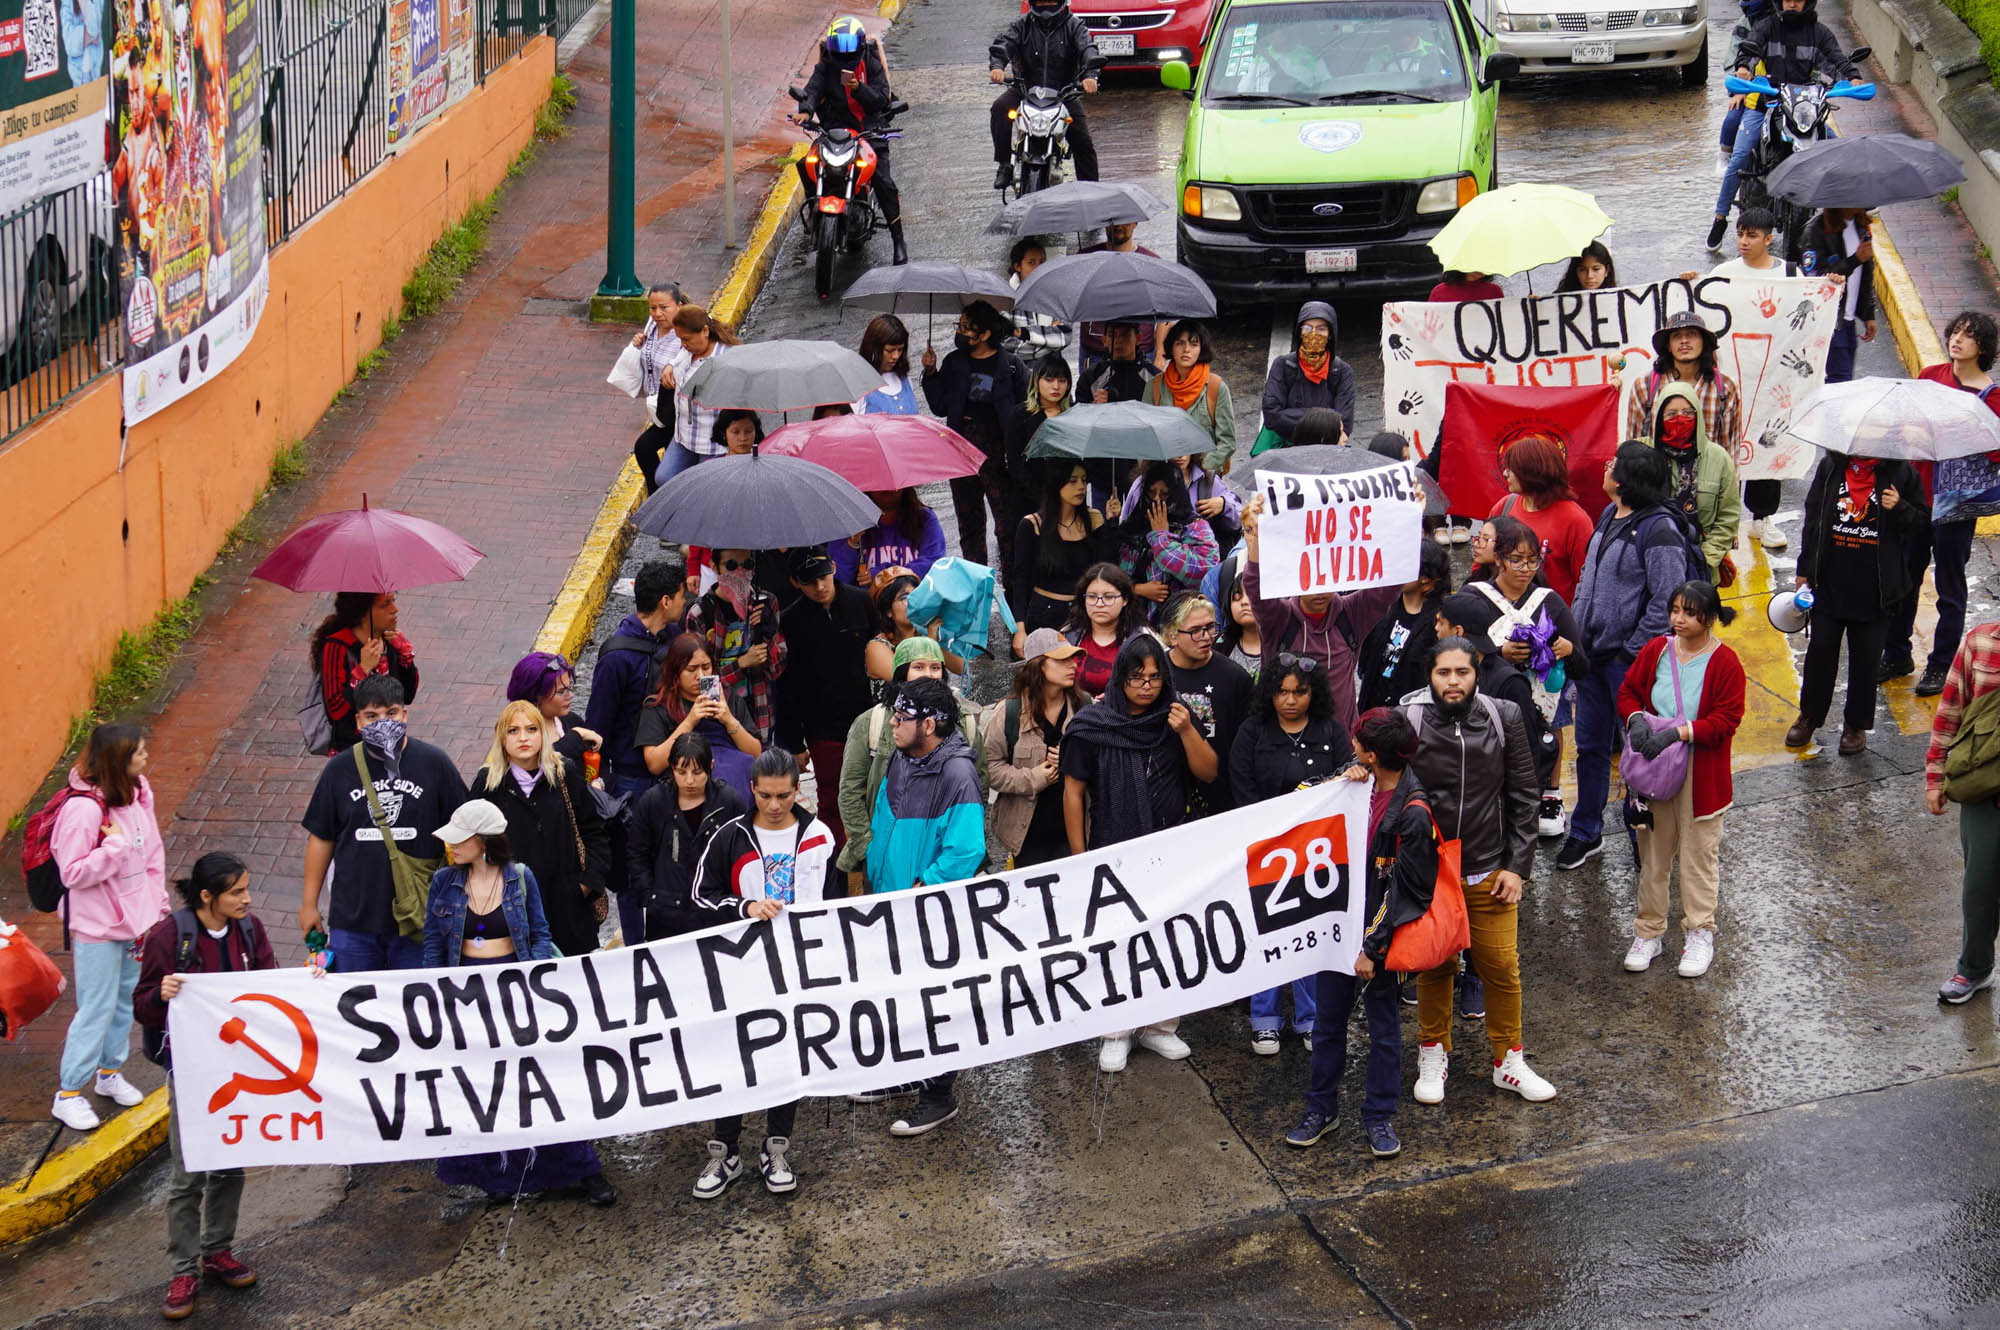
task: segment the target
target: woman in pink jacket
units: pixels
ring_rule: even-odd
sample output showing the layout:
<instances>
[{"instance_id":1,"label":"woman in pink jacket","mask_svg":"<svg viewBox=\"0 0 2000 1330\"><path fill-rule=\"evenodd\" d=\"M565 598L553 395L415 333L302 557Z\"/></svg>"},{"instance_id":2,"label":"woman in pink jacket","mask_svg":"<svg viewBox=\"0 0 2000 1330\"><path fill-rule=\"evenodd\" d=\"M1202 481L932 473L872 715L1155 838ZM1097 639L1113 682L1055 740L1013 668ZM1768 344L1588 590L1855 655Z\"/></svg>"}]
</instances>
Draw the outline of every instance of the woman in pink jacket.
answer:
<instances>
[{"instance_id":1,"label":"woman in pink jacket","mask_svg":"<svg viewBox=\"0 0 2000 1330\"><path fill-rule=\"evenodd\" d=\"M69 773L70 796L59 809L49 847L68 893L65 907L72 946L76 1011L69 1027L60 1064L60 1084L51 1115L77 1132L97 1128L100 1120L82 1093L86 1087L124 1107L136 1106L144 1097L119 1071L129 1051L134 991L141 970L136 947L153 925L169 913L164 850L155 816L153 793L143 774L148 758L143 732L132 725L102 725L92 731L83 762Z\"/></svg>"}]
</instances>

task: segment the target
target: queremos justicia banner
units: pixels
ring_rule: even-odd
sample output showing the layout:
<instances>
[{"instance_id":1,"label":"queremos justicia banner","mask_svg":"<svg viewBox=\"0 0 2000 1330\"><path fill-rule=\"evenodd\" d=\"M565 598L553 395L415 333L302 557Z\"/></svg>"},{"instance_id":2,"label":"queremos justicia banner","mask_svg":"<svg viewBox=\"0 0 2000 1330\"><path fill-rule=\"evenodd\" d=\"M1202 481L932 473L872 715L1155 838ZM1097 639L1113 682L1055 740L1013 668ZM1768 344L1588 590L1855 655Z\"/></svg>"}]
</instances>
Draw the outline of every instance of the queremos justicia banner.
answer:
<instances>
[{"instance_id":1,"label":"queremos justicia banner","mask_svg":"<svg viewBox=\"0 0 2000 1330\"><path fill-rule=\"evenodd\" d=\"M163 5L159 0L117 0L124 77L115 81L120 147L113 167L121 292L125 300L124 414L128 423L145 418L195 390L232 362L251 341L268 294L260 124L262 83L256 6L211 0Z\"/></svg>"},{"instance_id":2,"label":"queremos justicia banner","mask_svg":"<svg viewBox=\"0 0 2000 1330\"><path fill-rule=\"evenodd\" d=\"M114 31L111 0L0 0L0 213L10 213L41 197L84 183L103 170L105 128L109 113L110 34Z\"/></svg>"},{"instance_id":3,"label":"queremos justicia banner","mask_svg":"<svg viewBox=\"0 0 2000 1330\"><path fill-rule=\"evenodd\" d=\"M473 46L475 21L470 0L389 0L387 34L387 144L392 151L404 144L417 130L469 93L474 83Z\"/></svg>"},{"instance_id":4,"label":"queremos justicia banner","mask_svg":"<svg viewBox=\"0 0 2000 1330\"><path fill-rule=\"evenodd\" d=\"M520 965L312 976L306 969L190 976L169 1008L180 1141L189 1169L420 1159L659 1129L814 1096L845 1094L1030 1054L1222 1004L1324 969L1351 970L1361 927L1367 784L1336 781L1099 852L961 883L787 909L771 922L744 921L638 947Z\"/></svg>"},{"instance_id":5,"label":"queremos justicia banner","mask_svg":"<svg viewBox=\"0 0 2000 1330\"><path fill-rule=\"evenodd\" d=\"M1806 474L1816 450L1783 436L1793 412L1820 387L1841 291L1827 278L1773 278L1707 277L1593 291L1449 304L1421 302L1385 302L1381 344L1386 425L1416 442L1424 454L1435 448L1445 403L1445 385L1454 381L1529 387L1571 387L1620 383L1621 423L1632 385L1653 370L1653 334L1672 315L1692 310L1718 335L1718 369L1736 383L1742 395L1743 437L1716 442L1734 447L1741 479L1790 478ZM1620 354L1626 361L1622 374L1612 367Z\"/></svg>"}]
</instances>

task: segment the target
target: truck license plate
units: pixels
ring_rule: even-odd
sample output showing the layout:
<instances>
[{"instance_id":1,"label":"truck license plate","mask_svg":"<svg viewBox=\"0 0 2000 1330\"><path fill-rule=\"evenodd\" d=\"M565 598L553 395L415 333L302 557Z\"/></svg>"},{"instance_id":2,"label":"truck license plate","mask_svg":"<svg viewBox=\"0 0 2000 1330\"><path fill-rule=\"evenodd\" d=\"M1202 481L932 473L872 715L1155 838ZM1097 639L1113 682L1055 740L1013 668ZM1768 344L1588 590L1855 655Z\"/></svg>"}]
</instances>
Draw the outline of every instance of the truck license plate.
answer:
<instances>
[{"instance_id":1,"label":"truck license plate","mask_svg":"<svg viewBox=\"0 0 2000 1330\"><path fill-rule=\"evenodd\" d=\"M1307 250L1305 256L1305 265L1307 273L1338 273L1355 271L1357 266L1357 249L1341 249Z\"/></svg>"},{"instance_id":2,"label":"truck license plate","mask_svg":"<svg viewBox=\"0 0 2000 1330\"><path fill-rule=\"evenodd\" d=\"M1612 42L1583 42L1575 44L1572 49L1572 61L1576 64L1606 64L1614 62L1614 50Z\"/></svg>"},{"instance_id":3,"label":"truck license plate","mask_svg":"<svg viewBox=\"0 0 2000 1330\"><path fill-rule=\"evenodd\" d=\"M1101 54L1105 56L1130 56L1135 54L1136 37L1132 34L1095 33L1094 40Z\"/></svg>"}]
</instances>

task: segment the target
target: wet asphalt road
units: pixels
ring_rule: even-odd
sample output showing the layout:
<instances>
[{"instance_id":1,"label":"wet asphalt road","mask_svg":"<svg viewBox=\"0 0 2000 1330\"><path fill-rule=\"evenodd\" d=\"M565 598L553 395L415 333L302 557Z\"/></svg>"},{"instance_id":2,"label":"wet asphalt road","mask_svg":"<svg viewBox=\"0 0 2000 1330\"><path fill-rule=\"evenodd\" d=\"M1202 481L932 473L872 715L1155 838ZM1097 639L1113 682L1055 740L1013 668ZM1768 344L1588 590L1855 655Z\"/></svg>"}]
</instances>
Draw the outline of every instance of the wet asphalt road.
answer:
<instances>
[{"instance_id":1,"label":"wet asphalt road","mask_svg":"<svg viewBox=\"0 0 2000 1330\"><path fill-rule=\"evenodd\" d=\"M1275 1059L1252 1056L1241 1009L1204 1012L1184 1024L1195 1056L1175 1065L1139 1053L1125 1075L1101 1078L1086 1047L968 1073L958 1121L915 1142L886 1136L891 1109L812 1101L794 1135L801 1190L785 1200L741 1184L717 1203L689 1197L707 1133L696 1126L602 1143L622 1203L602 1213L558 1197L492 1207L442 1195L426 1166L267 1171L252 1177L240 1246L266 1275L252 1294L206 1290L197 1317L206 1326L376 1327L834 1325L853 1327L1331 1325L1592 1327L1665 1322L1741 1326L2000 1325L1999 1160L1987 1146L2000 1095L1992 1002L1941 1009L1931 995L1956 949L1958 855L1952 821L1920 813L1923 704L1893 688L1867 756L1784 755L1769 730L1789 720L1794 646L1747 617L1729 632L1754 679L1723 850L1720 954L1703 981L1673 974L1679 934L1650 974L1623 974L1634 874L1622 845L1573 874L1537 873L1521 915L1527 1049L1561 1097L1529 1106L1490 1087L1474 1053L1460 1053L1443 1107L1402 1106L1403 1157L1372 1161L1351 1118L1312 1152L1279 1142L1299 1109L1307 1056L1296 1038ZM1721 96L1632 79L1508 90L1501 119L1503 180L1556 179L1592 188L1619 222L1607 238L1629 280L1709 266L1699 236L1710 207ZM935 0L914 6L889 45L893 76L919 113L897 156L917 256L995 263L1005 244L979 233L990 207L983 44L1011 8L1002 0ZM158 1209L166 1174L157 1156L68 1230L0 1257L0 1325L150 1326L164 1278ZM1170 195L1182 104L1175 95L1127 81L1091 106L1107 176L1139 176ZM857 339L864 317L817 306L797 238L787 242L747 333ZM1261 382L1273 312L1245 309L1221 319L1220 359L1240 400ZM1379 418L1374 317L1343 307L1342 350L1361 376L1363 428ZM1752 558L1749 590L1789 576L1787 561ZM1895 373L1887 336L1863 352L1863 372ZM1460 1050L1484 1047L1478 1023L1459 1021ZM1161 218L1141 238L1167 252L1171 223Z\"/></svg>"}]
</instances>

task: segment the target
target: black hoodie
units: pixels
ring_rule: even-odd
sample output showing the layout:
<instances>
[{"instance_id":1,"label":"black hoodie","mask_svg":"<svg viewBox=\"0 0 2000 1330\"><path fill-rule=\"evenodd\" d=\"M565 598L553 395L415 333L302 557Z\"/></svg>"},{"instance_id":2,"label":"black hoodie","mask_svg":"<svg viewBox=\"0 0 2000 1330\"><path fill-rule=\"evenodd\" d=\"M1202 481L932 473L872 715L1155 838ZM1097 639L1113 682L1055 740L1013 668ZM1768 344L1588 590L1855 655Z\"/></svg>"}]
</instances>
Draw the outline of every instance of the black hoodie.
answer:
<instances>
[{"instance_id":1,"label":"black hoodie","mask_svg":"<svg viewBox=\"0 0 2000 1330\"><path fill-rule=\"evenodd\" d=\"M1809 83L1821 71L1837 80L1852 79L1855 71L1839 38L1817 19L1815 6L1809 2L1803 12L1788 16L1776 5L1750 26L1747 36L1738 44L1734 67L1755 69L1760 59L1773 85Z\"/></svg>"},{"instance_id":2,"label":"black hoodie","mask_svg":"<svg viewBox=\"0 0 2000 1330\"><path fill-rule=\"evenodd\" d=\"M1338 355L1339 318L1329 303L1309 300L1301 306L1294 324L1293 350L1273 363L1269 371L1262 401L1264 427L1274 431L1290 443L1304 411L1314 408L1332 408L1340 413L1350 436L1355 432L1355 373ZM1324 382L1316 383L1307 378L1299 364L1298 327L1313 318L1323 319L1329 326L1328 350L1330 365Z\"/></svg>"}]
</instances>

